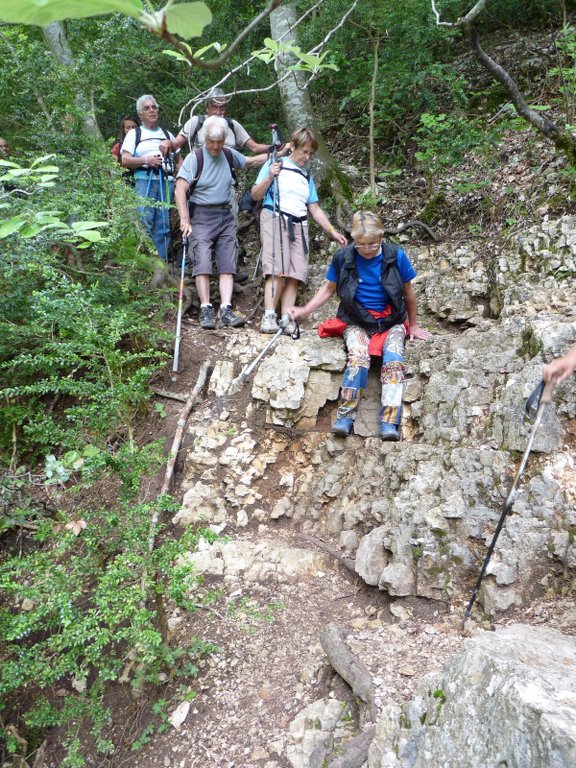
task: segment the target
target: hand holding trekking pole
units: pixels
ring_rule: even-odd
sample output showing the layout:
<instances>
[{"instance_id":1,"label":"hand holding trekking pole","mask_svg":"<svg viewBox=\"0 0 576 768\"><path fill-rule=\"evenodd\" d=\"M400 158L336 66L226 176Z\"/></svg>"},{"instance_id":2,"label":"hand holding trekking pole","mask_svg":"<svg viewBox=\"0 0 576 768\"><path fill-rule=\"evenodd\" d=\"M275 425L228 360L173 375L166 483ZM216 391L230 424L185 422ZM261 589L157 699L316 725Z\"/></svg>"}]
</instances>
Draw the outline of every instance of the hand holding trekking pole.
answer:
<instances>
[{"instance_id":1,"label":"hand holding trekking pole","mask_svg":"<svg viewBox=\"0 0 576 768\"><path fill-rule=\"evenodd\" d=\"M561 357L555 359L549 364L544 366L542 372L542 378L544 382L553 382L553 387L566 380L576 369L576 345L573 345L567 353Z\"/></svg>"},{"instance_id":2,"label":"hand holding trekking pole","mask_svg":"<svg viewBox=\"0 0 576 768\"><path fill-rule=\"evenodd\" d=\"M269 172L270 181L276 184L277 182L277 177L281 170L282 165L279 161L275 161L270 165Z\"/></svg>"}]
</instances>

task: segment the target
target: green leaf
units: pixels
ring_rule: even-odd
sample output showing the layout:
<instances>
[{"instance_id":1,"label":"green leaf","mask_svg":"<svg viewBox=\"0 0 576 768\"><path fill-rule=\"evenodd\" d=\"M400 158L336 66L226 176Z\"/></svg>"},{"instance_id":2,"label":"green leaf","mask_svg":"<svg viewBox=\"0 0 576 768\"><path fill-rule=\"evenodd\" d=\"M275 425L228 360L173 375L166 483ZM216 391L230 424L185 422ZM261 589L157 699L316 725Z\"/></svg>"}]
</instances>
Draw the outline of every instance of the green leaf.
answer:
<instances>
[{"instance_id":1,"label":"green leaf","mask_svg":"<svg viewBox=\"0 0 576 768\"><path fill-rule=\"evenodd\" d=\"M197 50L193 54L195 58L202 58L204 54L210 50L210 49L214 48L214 49L218 55L224 50L226 46L218 42L214 42Z\"/></svg>"},{"instance_id":2,"label":"green leaf","mask_svg":"<svg viewBox=\"0 0 576 768\"><path fill-rule=\"evenodd\" d=\"M32 162L30 168L34 168L44 162L57 156L53 154L49 154L37 158Z\"/></svg>"},{"instance_id":3,"label":"green leaf","mask_svg":"<svg viewBox=\"0 0 576 768\"><path fill-rule=\"evenodd\" d=\"M78 233L82 233L87 230L92 230L101 227L105 227L109 226L108 222L100 221L80 221L72 224L72 229Z\"/></svg>"},{"instance_id":4,"label":"green leaf","mask_svg":"<svg viewBox=\"0 0 576 768\"><path fill-rule=\"evenodd\" d=\"M166 22L168 31L185 39L201 36L205 28L212 20L212 14L208 6L201 2L194 2L192 3L181 3L170 7L166 12Z\"/></svg>"},{"instance_id":5,"label":"green leaf","mask_svg":"<svg viewBox=\"0 0 576 768\"><path fill-rule=\"evenodd\" d=\"M143 8L141 0L17 0L0 0L0 20L4 22L45 26L53 22L67 19L88 17L98 15L114 13L121 13L138 19Z\"/></svg>"},{"instance_id":6,"label":"green leaf","mask_svg":"<svg viewBox=\"0 0 576 768\"><path fill-rule=\"evenodd\" d=\"M30 223L25 224L20 230L20 234L25 238L33 237L45 230L51 228L60 228L64 224L61 222L59 222L44 224L35 221Z\"/></svg>"},{"instance_id":7,"label":"green leaf","mask_svg":"<svg viewBox=\"0 0 576 768\"><path fill-rule=\"evenodd\" d=\"M179 61L186 63L191 66L190 60L182 53L178 51L164 50L161 52L165 55L170 56L174 58Z\"/></svg>"},{"instance_id":8,"label":"green leaf","mask_svg":"<svg viewBox=\"0 0 576 768\"><path fill-rule=\"evenodd\" d=\"M100 232L92 230L88 230L77 234L77 235L90 242L96 242L101 240L102 236ZM75 242L74 236L69 238L64 239L68 242Z\"/></svg>"},{"instance_id":9,"label":"green leaf","mask_svg":"<svg viewBox=\"0 0 576 768\"><path fill-rule=\"evenodd\" d=\"M0 240L20 230L24 225L26 221L25 216L16 216L1 224L0 225Z\"/></svg>"}]
</instances>

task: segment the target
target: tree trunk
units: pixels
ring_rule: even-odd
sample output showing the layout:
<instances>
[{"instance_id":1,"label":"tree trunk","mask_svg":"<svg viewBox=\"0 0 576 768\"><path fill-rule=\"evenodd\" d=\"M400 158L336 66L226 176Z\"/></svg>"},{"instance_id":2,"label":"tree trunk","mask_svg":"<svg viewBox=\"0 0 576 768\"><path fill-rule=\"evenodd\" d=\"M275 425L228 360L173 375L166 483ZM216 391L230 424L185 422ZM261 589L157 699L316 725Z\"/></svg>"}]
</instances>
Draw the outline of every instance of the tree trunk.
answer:
<instances>
[{"instance_id":1,"label":"tree trunk","mask_svg":"<svg viewBox=\"0 0 576 768\"><path fill-rule=\"evenodd\" d=\"M77 67L66 36L65 28L61 22L54 22L42 28L43 34L46 41L55 58L62 67L73 72ZM101 141L103 138L96 120L91 96L78 91L75 97L75 104L82 116L82 130L84 135Z\"/></svg>"},{"instance_id":2,"label":"tree trunk","mask_svg":"<svg viewBox=\"0 0 576 768\"><path fill-rule=\"evenodd\" d=\"M318 140L319 146L311 165L317 186L328 186L340 209L349 205L349 195L346 191L348 185L334 158L327 147L315 116L309 92L305 85L306 73L301 71L289 71L288 67L297 61L290 53L283 53L276 59L276 69L286 125L290 134L295 130L305 126L310 128ZM289 4L282 4L270 14L271 37L277 42L296 44L298 43L295 33L292 29L297 19L294 8ZM349 227L349 223L341 220L348 218L348 212L339 210L337 218L339 226Z\"/></svg>"}]
</instances>

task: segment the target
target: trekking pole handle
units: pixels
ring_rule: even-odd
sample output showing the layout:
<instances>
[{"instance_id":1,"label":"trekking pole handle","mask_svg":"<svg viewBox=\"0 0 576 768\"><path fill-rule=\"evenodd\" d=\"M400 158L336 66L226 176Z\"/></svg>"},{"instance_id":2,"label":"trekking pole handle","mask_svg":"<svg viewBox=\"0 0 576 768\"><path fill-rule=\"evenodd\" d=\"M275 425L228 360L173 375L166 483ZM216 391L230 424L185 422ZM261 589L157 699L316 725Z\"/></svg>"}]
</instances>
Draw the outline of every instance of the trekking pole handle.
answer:
<instances>
[{"instance_id":1,"label":"trekking pole handle","mask_svg":"<svg viewBox=\"0 0 576 768\"><path fill-rule=\"evenodd\" d=\"M271 158L271 162L276 162L277 144L276 140L277 134L277 126L274 122L269 126L272 132Z\"/></svg>"},{"instance_id":2,"label":"trekking pole handle","mask_svg":"<svg viewBox=\"0 0 576 768\"><path fill-rule=\"evenodd\" d=\"M552 400L552 396L556 383L553 379L550 381L545 383L542 379L527 399L525 409L527 414L529 415L534 407L538 410L541 405L549 404Z\"/></svg>"}]
</instances>

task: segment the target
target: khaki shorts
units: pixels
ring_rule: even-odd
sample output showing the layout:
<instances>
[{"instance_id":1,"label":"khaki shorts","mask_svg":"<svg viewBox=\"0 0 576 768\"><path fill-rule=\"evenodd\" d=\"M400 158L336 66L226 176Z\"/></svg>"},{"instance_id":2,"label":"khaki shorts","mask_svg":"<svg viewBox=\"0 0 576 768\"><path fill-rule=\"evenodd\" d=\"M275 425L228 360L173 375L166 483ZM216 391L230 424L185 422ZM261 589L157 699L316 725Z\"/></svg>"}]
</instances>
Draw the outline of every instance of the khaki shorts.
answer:
<instances>
[{"instance_id":1,"label":"khaki shorts","mask_svg":"<svg viewBox=\"0 0 576 768\"><path fill-rule=\"evenodd\" d=\"M287 221L284 216L273 216L272 210L262 209L260 219L260 225L262 248L262 272L265 277L271 275L289 277L305 283L308 270L308 229L307 222L294 222L294 242L289 240ZM282 234L282 239L280 239L280 229Z\"/></svg>"},{"instance_id":2,"label":"khaki shorts","mask_svg":"<svg viewBox=\"0 0 576 768\"><path fill-rule=\"evenodd\" d=\"M193 276L204 274L213 275L212 260L213 255L215 261L218 274L236 274L237 254L236 229L232 213L229 208L216 208L196 206L191 220L192 228L191 241L193 256L193 265L192 272Z\"/></svg>"}]
</instances>

